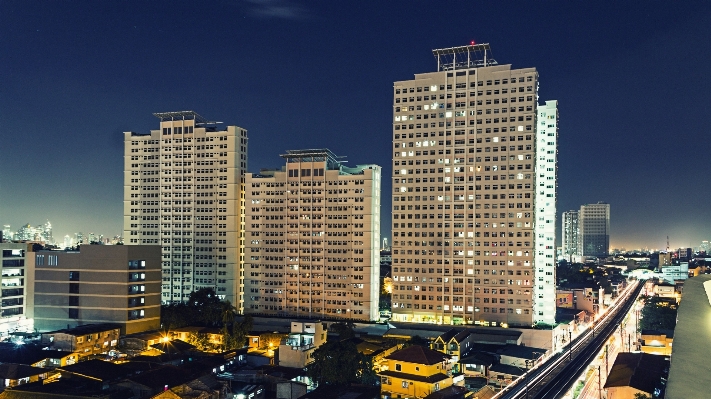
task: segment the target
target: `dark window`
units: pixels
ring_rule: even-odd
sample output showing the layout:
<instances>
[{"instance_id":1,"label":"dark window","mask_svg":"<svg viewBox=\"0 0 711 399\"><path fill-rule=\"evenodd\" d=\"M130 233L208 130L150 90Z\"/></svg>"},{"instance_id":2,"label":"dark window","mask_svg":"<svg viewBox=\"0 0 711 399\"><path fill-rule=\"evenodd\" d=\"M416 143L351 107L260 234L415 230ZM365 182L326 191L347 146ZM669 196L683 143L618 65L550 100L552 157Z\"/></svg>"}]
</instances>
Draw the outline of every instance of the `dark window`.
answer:
<instances>
[{"instance_id":1,"label":"dark window","mask_svg":"<svg viewBox=\"0 0 711 399\"><path fill-rule=\"evenodd\" d=\"M80 273L76 271L70 271L69 274L69 281L79 281L79 279Z\"/></svg>"},{"instance_id":2,"label":"dark window","mask_svg":"<svg viewBox=\"0 0 711 399\"><path fill-rule=\"evenodd\" d=\"M77 296L70 296L69 299L69 306L79 306L79 297Z\"/></svg>"},{"instance_id":3,"label":"dark window","mask_svg":"<svg viewBox=\"0 0 711 399\"><path fill-rule=\"evenodd\" d=\"M69 286L69 293L79 293L79 284L77 283L70 283Z\"/></svg>"},{"instance_id":4,"label":"dark window","mask_svg":"<svg viewBox=\"0 0 711 399\"><path fill-rule=\"evenodd\" d=\"M78 319L79 317L79 309L77 308L69 308L68 311L68 317L71 319Z\"/></svg>"}]
</instances>

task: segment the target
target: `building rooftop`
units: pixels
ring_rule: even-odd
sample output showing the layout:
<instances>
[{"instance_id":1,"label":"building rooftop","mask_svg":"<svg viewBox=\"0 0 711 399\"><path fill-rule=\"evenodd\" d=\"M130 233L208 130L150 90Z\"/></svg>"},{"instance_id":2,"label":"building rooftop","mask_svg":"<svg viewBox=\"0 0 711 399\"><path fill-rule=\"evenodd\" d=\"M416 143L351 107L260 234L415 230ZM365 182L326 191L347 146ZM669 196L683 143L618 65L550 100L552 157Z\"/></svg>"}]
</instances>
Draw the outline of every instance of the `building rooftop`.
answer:
<instances>
[{"instance_id":1,"label":"building rooftop","mask_svg":"<svg viewBox=\"0 0 711 399\"><path fill-rule=\"evenodd\" d=\"M397 351L386 357L386 359L406 362L418 364L433 365L449 359L451 356L424 347L419 345L413 345Z\"/></svg>"},{"instance_id":2,"label":"building rooftop","mask_svg":"<svg viewBox=\"0 0 711 399\"><path fill-rule=\"evenodd\" d=\"M672 352L672 358L665 398L670 399L705 397L709 395L707 385L698 381L704 381L711 373L711 347L709 343L711 339L711 275L701 275L686 280L683 298L680 304L677 316L678 321L675 328Z\"/></svg>"},{"instance_id":3,"label":"building rooftop","mask_svg":"<svg viewBox=\"0 0 711 399\"><path fill-rule=\"evenodd\" d=\"M34 367L22 364L10 363L4 363L0 365L0 379L9 379L14 380L18 379L37 375L45 373L53 370L51 369Z\"/></svg>"},{"instance_id":4,"label":"building rooftop","mask_svg":"<svg viewBox=\"0 0 711 399\"><path fill-rule=\"evenodd\" d=\"M642 330L640 335L664 335L668 338L674 338L674 330Z\"/></svg>"},{"instance_id":5,"label":"building rooftop","mask_svg":"<svg viewBox=\"0 0 711 399\"><path fill-rule=\"evenodd\" d=\"M89 325L78 326L73 328L67 329L58 330L50 332L44 333L42 334L57 334L59 333L76 336L80 336L112 330L121 328L120 324L87 324Z\"/></svg>"},{"instance_id":6,"label":"building rooftop","mask_svg":"<svg viewBox=\"0 0 711 399\"><path fill-rule=\"evenodd\" d=\"M406 373L390 370L379 371L378 375L394 377L402 379L429 383L433 383L438 382L450 378L448 375L441 373L437 373L429 376L425 376L420 374L412 374Z\"/></svg>"},{"instance_id":7,"label":"building rooftop","mask_svg":"<svg viewBox=\"0 0 711 399\"><path fill-rule=\"evenodd\" d=\"M100 381L111 380L121 378L133 372L133 370L110 362L99 360L89 360L58 368L58 370L76 375L82 377Z\"/></svg>"},{"instance_id":8,"label":"building rooftop","mask_svg":"<svg viewBox=\"0 0 711 399\"><path fill-rule=\"evenodd\" d=\"M196 349L196 346L188 343L178 339L165 342L161 342L151 345L151 348L157 349L165 354L178 354L194 350Z\"/></svg>"},{"instance_id":9,"label":"building rooftop","mask_svg":"<svg viewBox=\"0 0 711 399\"><path fill-rule=\"evenodd\" d=\"M22 345L17 345L13 343L4 342L0 344L0 363L17 363L29 365L36 363L48 358L55 359L59 359L73 354L73 352L53 350L44 350L39 346L30 344Z\"/></svg>"},{"instance_id":10,"label":"building rooftop","mask_svg":"<svg viewBox=\"0 0 711 399\"><path fill-rule=\"evenodd\" d=\"M453 385L448 387L432 393L426 396L425 399L464 399L467 395L469 391L466 387Z\"/></svg>"},{"instance_id":11,"label":"building rooftop","mask_svg":"<svg viewBox=\"0 0 711 399\"><path fill-rule=\"evenodd\" d=\"M515 366L502 364L498 363L489 367L489 370L495 372L515 376L519 376L524 375L525 369Z\"/></svg>"},{"instance_id":12,"label":"building rooftop","mask_svg":"<svg viewBox=\"0 0 711 399\"><path fill-rule=\"evenodd\" d=\"M663 356L655 355L644 353L624 353L619 353L611 369L604 388L619 387L631 387L652 394L657 386L660 385L662 377L665 375L665 369L669 366L669 361Z\"/></svg>"}]
</instances>

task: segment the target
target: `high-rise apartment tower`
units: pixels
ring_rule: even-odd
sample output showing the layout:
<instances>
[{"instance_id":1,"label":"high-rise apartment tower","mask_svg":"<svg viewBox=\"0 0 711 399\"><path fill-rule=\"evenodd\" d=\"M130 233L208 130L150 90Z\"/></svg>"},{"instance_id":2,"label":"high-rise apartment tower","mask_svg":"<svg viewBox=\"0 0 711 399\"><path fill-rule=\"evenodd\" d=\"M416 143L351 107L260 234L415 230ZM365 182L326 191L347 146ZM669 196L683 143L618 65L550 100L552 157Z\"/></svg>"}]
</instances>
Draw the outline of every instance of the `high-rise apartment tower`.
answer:
<instances>
[{"instance_id":1,"label":"high-rise apartment tower","mask_svg":"<svg viewBox=\"0 0 711 399\"><path fill-rule=\"evenodd\" d=\"M236 126L218 127L219 122L211 122L192 111L154 113L160 121L159 129L145 133L125 132L124 217L124 241L126 245L158 244L162 246L162 303L185 301L191 292L206 287L213 288L221 298L228 299L237 307L241 307L241 254L243 250L243 179L247 164L247 130Z\"/></svg>"},{"instance_id":2,"label":"high-rise apartment tower","mask_svg":"<svg viewBox=\"0 0 711 399\"><path fill-rule=\"evenodd\" d=\"M432 50L438 64L435 72L416 74L413 80L395 82L393 89L393 223L392 249L394 290L392 300L393 319L397 321L444 323L468 323L487 326L523 326L555 322L555 221L557 178L557 101L550 101L538 106L538 74L535 68L512 69L510 65L499 65L492 58L489 44Z\"/></svg>"},{"instance_id":3,"label":"high-rise apartment tower","mask_svg":"<svg viewBox=\"0 0 711 399\"><path fill-rule=\"evenodd\" d=\"M381 167L376 165L345 166L344 161L327 149L291 150L282 156L287 164L281 169L246 175L246 244L244 277L245 287L245 313L292 317L337 318L361 320L377 320L379 315L380 227L380 201Z\"/></svg>"},{"instance_id":4,"label":"high-rise apartment tower","mask_svg":"<svg viewBox=\"0 0 711 399\"><path fill-rule=\"evenodd\" d=\"M572 261L573 257L578 255L578 242L579 220L579 212L574 210L563 212L561 229L562 237L562 248L563 246L562 254L568 261Z\"/></svg>"},{"instance_id":5,"label":"high-rise apartment tower","mask_svg":"<svg viewBox=\"0 0 711 399\"><path fill-rule=\"evenodd\" d=\"M580 256L591 256L598 257L607 256L609 251L610 213L610 205L603 202L599 202L594 204L581 205L579 213L579 230L578 237L579 247L578 251Z\"/></svg>"}]
</instances>

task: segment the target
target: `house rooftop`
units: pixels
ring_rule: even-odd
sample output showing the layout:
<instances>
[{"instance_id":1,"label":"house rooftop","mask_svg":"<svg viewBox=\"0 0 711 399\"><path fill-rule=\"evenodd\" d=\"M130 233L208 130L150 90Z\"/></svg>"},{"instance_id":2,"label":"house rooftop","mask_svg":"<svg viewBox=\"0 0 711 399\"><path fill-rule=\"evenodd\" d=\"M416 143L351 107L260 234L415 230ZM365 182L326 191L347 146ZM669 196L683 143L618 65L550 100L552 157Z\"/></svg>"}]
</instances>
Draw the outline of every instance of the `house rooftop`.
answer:
<instances>
[{"instance_id":1,"label":"house rooftop","mask_svg":"<svg viewBox=\"0 0 711 399\"><path fill-rule=\"evenodd\" d=\"M7 379L14 380L27 377L39 375L53 370L52 369L35 367L22 364L10 363L4 363L0 365L0 379Z\"/></svg>"},{"instance_id":2,"label":"house rooftop","mask_svg":"<svg viewBox=\"0 0 711 399\"><path fill-rule=\"evenodd\" d=\"M619 353L611 369L604 388L621 387L631 387L650 394L654 392L655 388L660 383L666 369L669 365L669 361L663 356L655 355L644 353L624 353Z\"/></svg>"},{"instance_id":3,"label":"house rooftop","mask_svg":"<svg viewBox=\"0 0 711 399\"><path fill-rule=\"evenodd\" d=\"M386 359L406 362L418 364L433 365L449 359L451 356L417 345L413 345L397 351L386 357Z\"/></svg>"},{"instance_id":4,"label":"house rooftop","mask_svg":"<svg viewBox=\"0 0 711 399\"><path fill-rule=\"evenodd\" d=\"M100 381L106 381L121 378L133 372L132 368L123 367L122 365L100 360L89 360L59 368L57 369L61 371L70 373L78 376Z\"/></svg>"},{"instance_id":5,"label":"house rooftop","mask_svg":"<svg viewBox=\"0 0 711 399\"><path fill-rule=\"evenodd\" d=\"M81 336L89 334L98 333L121 328L120 324L87 324L89 325L78 326L73 328L58 330L50 332L44 333L42 334L59 334L59 333L76 336Z\"/></svg>"},{"instance_id":6,"label":"house rooftop","mask_svg":"<svg viewBox=\"0 0 711 399\"><path fill-rule=\"evenodd\" d=\"M39 346L31 344L21 345L17 345L13 343L5 342L0 343L0 363L17 363L31 365L46 359L59 359L73 354L73 352L54 350L44 350Z\"/></svg>"}]
</instances>

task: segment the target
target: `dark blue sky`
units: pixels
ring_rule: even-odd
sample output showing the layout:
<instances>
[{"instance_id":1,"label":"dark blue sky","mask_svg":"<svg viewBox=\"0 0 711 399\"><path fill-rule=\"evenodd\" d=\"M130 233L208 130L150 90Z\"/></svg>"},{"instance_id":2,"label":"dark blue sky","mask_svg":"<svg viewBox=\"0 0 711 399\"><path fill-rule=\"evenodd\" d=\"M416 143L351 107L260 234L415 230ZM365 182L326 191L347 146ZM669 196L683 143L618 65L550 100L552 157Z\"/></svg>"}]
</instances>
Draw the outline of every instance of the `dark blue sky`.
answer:
<instances>
[{"instance_id":1,"label":"dark blue sky","mask_svg":"<svg viewBox=\"0 0 711 399\"><path fill-rule=\"evenodd\" d=\"M123 130L146 132L159 126L151 112L194 110L206 117L249 129L249 171L282 165L278 155L287 149L326 147L356 163L377 163L384 167L383 231L389 236L390 224L392 81L412 79L414 73L433 71L437 67L430 50L476 42L490 42L495 60L515 68L536 67L540 75L540 101L558 99L560 110L559 212L602 200L612 204L612 246L663 247L669 234L672 246L697 246L702 239L711 239L711 218L708 149L711 78L711 2L511 2L325 1L45 1L1 0L0 11L0 224L40 223L51 219L57 237L80 230L113 235L122 232L122 180Z\"/></svg>"}]
</instances>

